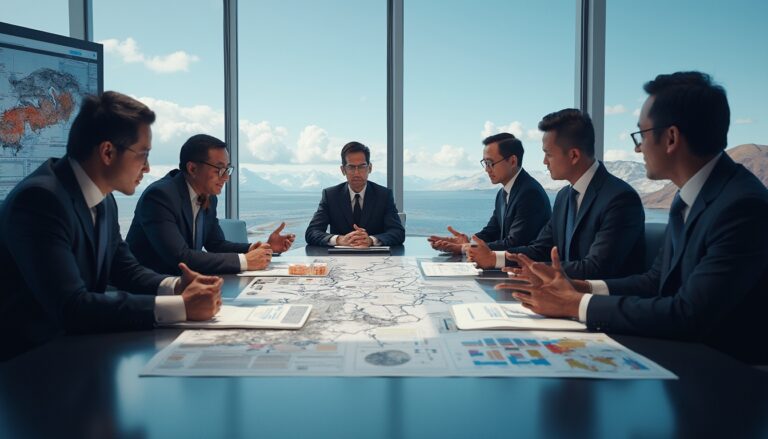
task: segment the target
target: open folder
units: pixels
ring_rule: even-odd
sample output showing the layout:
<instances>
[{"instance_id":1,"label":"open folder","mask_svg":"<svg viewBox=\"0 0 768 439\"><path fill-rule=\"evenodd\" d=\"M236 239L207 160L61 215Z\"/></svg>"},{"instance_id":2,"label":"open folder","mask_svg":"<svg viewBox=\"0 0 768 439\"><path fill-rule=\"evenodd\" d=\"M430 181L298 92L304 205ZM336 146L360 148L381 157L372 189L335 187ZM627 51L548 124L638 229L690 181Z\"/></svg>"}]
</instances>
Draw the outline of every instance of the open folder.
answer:
<instances>
[{"instance_id":1,"label":"open folder","mask_svg":"<svg viewBox=\"0 0 768 439\"><path fill-rule=\"evenodd\" d=\"M288 304L277 305L243 306L223 305L218 314L210 320L204 321L189 321L166 324L162 326L195 329L298 329L304 326L312 309L312 305Z\"/></svg>"},{"instance_id":2,"label":"open folder","mask_svg":"<svg viewBox=\"0 0 768 439\"><path fill-rule=\"evenodd\" d=\"M454 305L450 309L457 327L463 330L486 330L499 329L522 330L550 330L573 331L583 331L587 329L585 325L577 321L562 319L549 318L536 314L517 303L471 303Z\"/></svg>"}]
</instances>

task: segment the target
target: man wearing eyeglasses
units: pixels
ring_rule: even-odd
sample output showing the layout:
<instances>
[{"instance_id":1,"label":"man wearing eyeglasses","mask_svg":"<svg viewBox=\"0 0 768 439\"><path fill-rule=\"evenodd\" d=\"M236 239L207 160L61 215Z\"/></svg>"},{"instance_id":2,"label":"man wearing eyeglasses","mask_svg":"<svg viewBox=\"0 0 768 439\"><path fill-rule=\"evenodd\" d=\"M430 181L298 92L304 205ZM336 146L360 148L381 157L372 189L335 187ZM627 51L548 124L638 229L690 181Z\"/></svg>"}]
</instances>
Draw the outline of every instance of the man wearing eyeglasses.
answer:
<instances>
[{"instance_id":1,"label":"man wearing eyeglasses","mask_svg":"<svg viewBox=\"0 0 768 439\"><path fill-rule=\"evenodd\" d=\"M539 129L544 132L542 139L542 148L544 152L544 162L554 180L567 180L570 184L558 192L554 204L552 217L531 245L508 248L509 252L522 253L537 261L549 261L551 249L556 246L561 249L564 257L564 268L569 275L581 278L614 278L636 273L644 269L644 211L638 194L630 185L609 173L603 164L594 158L594 128L588 115L576 109L564 109L545 116L539 124ZM493 253L482 240L475 237L478 247L468 249L468 257L475 261L483 268L502 268L505 264L503 252Z\"/></svg>"},{"instance_id":2,"label":"man wearing eyeglasses","mask_svg":"<svg viewBox=\"0 0 768 439\"><path fill-rule=\"evenodd\" d=\"M542 186L521 167L524 151L522 142L509 133L499 133L483 139L483 158L480 163L492 183L502 185L496 196L493 213L485 227L475 235L486 243L491 250L504 250L514 246L527 245L536 238L551 216L551 208L549 200ZM470 244L468 236L448 225L448 230L454 236L430 236L428 240L434 249L457 254L465 253Z\"/></svg>"},{"instance_id":3,"label":"man wearing eyeglasses","mask_svg":"<svg viewBox=\"0 0 768 439\"><path fill-rule=\"evenodd\" d=\"M391 246L403 244L405 237L405 231L400 221L391 190L367 180L372 168L369 148L358 142L346 143L341 152L341 171L348 182L323 189L321 201L306 231L305 237L307 244L321 246L337 246L367 247L380 245ZM326 232L330 225L330 233Z\"/></svg>"},{"instance_id":4,"label":"man wearing eyeglasses","mask_svg":"<svg viewBox=\"0 0 768 439\"><path fill-rule=\"evenodd\" d=\"M701 72L678 72L658 76L643 87L649 95L641 109L637 131L632 135L636 152L642 153L649 179L669 179L679 189L672 202L663 246L650 270L639 275L604 281L570 279L563 271L556 252L552 254L553 266L537 264L520 255L512 255L526 269L519 276L528 283L500 287L526 292L513 294L529 309L546 316L580 319L590 330L704 342L745 362L768 365L768 350L765 346L765 313L768 308L768 189L755 175L724 153L730 121L730 110L725 90Z\"/></svg>"},{"instance_id":5,"label":"man wearing eyeglasses","mask_svg":"<svg viewBox=\"0 0 768 439\"><path fill-rule=\"evenodd\" d=\"M0 210L0 285L0 360L6 359L62 333L108 332L123 330L151 329L157 324L188 320L208 320L217 313L221 305L221 279L214 276L202 276L181 264L184 273L180 278L161 275L140 265L120 236L117 208L112 191L118 191L131 196L149 168L148 156L151 149L151 126L156 114L139 101L117 92L108 91L99 96L86 96L71 126L64 157L49 159L16 186L6 198ZM112 294L104 294L108 284L120 290Z\"/></svg>"},{"instance_id":6,"label":"man wearing eyeglasses","mask_svg":"<svg viewBox=\"0 0 768 439\"><path fill-rule=\"evenodd\" d=\"M269 237L267 243L234 243L226 240L217 219L217 197L233 171L225 143L214 137L202 133L189 138L181 148L179 169L170 171L166 176L150 185L143 193L136 207L135 214L126 239L136 257L145 265L159 272L173 274L177 272L177 263L184 262L193 269L203 273L237 273L248 270L263 270L269 265L273 251L282 252L289 249L296 236L292 234L280 234L285 226L283 222Z\"/></svg>"}]
</instances>

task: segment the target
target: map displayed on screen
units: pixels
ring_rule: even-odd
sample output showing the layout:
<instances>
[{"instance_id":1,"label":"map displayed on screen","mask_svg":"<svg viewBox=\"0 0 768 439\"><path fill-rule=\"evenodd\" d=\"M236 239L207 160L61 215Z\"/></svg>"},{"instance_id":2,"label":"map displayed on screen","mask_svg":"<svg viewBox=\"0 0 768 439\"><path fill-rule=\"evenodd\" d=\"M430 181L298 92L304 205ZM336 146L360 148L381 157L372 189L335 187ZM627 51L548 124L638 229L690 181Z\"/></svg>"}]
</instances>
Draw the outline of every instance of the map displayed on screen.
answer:
<instances>
[{"instance_id":1,"label":"map displayed on screen","mask_svg":"<svg viewBox=\"0 0 768 439\"><path fill-rule=\"evenodd\" d=\"M27 33L36 38L26 37L24 32L2 32L24 28L0 26L0 200L4 199L13 187L48 158L63 156L70 127L84 97L89 94L100 93L100 53L66 44L59 44L72 39L36 32ZM84 41L72 40L82 45Z\"/></svg>"}]
</instances>

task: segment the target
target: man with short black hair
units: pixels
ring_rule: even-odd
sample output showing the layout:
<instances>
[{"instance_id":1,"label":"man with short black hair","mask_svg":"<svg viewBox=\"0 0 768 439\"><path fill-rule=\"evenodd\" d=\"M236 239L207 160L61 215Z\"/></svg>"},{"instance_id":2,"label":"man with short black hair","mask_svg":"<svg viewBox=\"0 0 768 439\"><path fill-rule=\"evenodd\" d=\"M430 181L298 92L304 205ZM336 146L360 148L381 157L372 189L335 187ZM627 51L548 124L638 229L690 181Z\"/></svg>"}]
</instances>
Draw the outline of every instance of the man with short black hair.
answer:
<instances>
[{"instance_id":1,"label":"man with short black hair","mask_svg":"<svg viewBox=\"0 0 768 439\"><path fill-rule=\"evenodd\" d=\"M324 189L320 203L306 231L305 238L308 245L333 246L337 245L359 247L401 245L405 238L405 231L400 221L391 190L367 180L372 168L369 148L358 142L353 141L346 144L341 151L341 172L346 178L347 182ZM326 232L330 225L330 233Z\"/></svg>"},{"instance_id":2,"label":"man with short black hair","mask_svg":"<svg viewBox=\"0 0 768 439\"><path fill-rule=\"evenodd\" d=\"M480 162L492 183L503 185L497 193L493 213L485 227L474 235L486 242L491 250L504 250L514 246L527 245L537 237L540 231L550 218L551 214L550 202L541 184L528 174L522 167L524 151L522 142L510 133L499 133L483 139L483 158ZM465 253L469 245L469 238L464 234L455 230L451 225L447 227L452 236L430 236L428 239L434 249L457 254Z\"/></svg>"},{"instance_id":3,"label":"man with short black hair","mask_svg":"<svg viewBox=\"0 0 768 439\"><path fill-rule=\"evenodd\" d=\"M116 190L131 196L149 168L148 158L151 147L151 126L156 115L143 104L125 95L108 91L99 96L86 97L71 127L67 144L67 154L61 159L50 158L11 191L0 209L0 261L3 292L0 296L0 330L2 345L0 359L7 358L62 333L150 329L157 324L188 320L207 320L217 313L221 305L221 278L199 275L181 263L181 278L163 276L141 266L136 260L121 237L117 217L117 208L112 191ZM104 294L108 284L120 290L111 294Z\"/></svg>"},{"instance_id":4,"label":"man with short black hair","mask_svg":"<svg viewBox=\"0 0 768 439\"><path fill-rule=\"evenodd\" d=\"M571 280L562 272L557 256L553 253L553 267L536 264L520 255L512 256L526 268L520 275L529 285L509 285L500 287L526 291L530 294L514 293L524 306L546 316L578 318L592 330L704 342L749 363L768 364L768 351L765 347L764 313L768 306L768 226L768 191L761 181L725 153L730 112L725 90L701 72L678 72L658 76L643 87L649 95L641 109L637 131L631 134L637 152L642 153L649 179L670 179L679 189L672 202L664 244L651 269L645 273L614 280L598 281Z\"/></svg>"},{"instance_id":5,"label":"man with short black hair","mask_svg":"<svg viewBox=\"0 0 768 439\"><path fill-rule=\"evenodd\" d=\"M289 249L296 236L292 234L280 235L286 223L281 224L269 237L267 243L237 243L226 240L217 219L217 198L233 169L225 143L213 136L200 134L190 137L181 148L179 169L174 169L161 179L153 183L145 190L136 206L134 217L126 239L137 259L143 264L159 272L177 275L179 262L185 262L190 268L205 273L216 274L237 273L248 270L261 270L269 266L273 251L282 252Z\"/></svg>"},{"instance_id":6,"label":"man with short black hair","mask_svg":"<svg viewBox=\"0 0 768 439\"><path fill-rule=\"evenodd\" d=\"M568 275L581 278L613 278L638 273L643 269L644 253L644 212L638 193L625 182L610 174L602 163L594 158L594 130L591 119L588 115L576 109L564 109L545 116L539 124L539 129L544 132L542 139L545 164L554 180L567 180L570 184L559 191L555 199L552 217L536 239L528 245L508 248L508 252L523 253L537 261L549 261L551 249L556 246L561 249L564 259L563 267ZM483 268L505 267L504 252L492 252L481 238L475 237L478 247L468 249L468 256Z\"/></svg>"}]
</instances>

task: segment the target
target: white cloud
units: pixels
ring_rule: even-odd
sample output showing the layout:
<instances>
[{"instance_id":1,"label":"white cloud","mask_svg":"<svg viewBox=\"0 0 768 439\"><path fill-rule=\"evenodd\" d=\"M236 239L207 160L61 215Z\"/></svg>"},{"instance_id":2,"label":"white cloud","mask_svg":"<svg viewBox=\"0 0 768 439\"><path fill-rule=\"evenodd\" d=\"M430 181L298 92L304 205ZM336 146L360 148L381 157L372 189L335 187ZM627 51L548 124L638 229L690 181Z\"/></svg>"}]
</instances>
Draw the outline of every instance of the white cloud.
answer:
<instances>
[{"instance_id":1,"label":"white cloud","mask_svg":"<svg viewBox=\"0 0 768 439\"><path fill-rule=\"evenodd\" d=\"M620 160L625 161L631 161L642 162L642 155L628 150L609 149L604 152L604 161L616 161Z\"/></svg>"},{"instance_id":2,"label":"white cloud","mask_svg":"<svg viewBox=\"0 0 768 439\"><path fill-rule=\"evenodd\" d=\"M535 141L539 141L541 140L543 136L543 132L537 129L528 129L526 135L526 139L529 140Z\"/></svg>"},{"instance_id":3,"label":"white cloud","mask_svg":"<svg viewBox=\"0 0 768 439\"><path fill-rule=\"evenodd\" d=\"M754 120L751 118L742 118L740 119L735 119L734 123L740 125L746 124L750 124L754 123Z\"/></svg>"},{"instance_id":4,"label":"white cloud","mask_svg":"<svg viewBox=\"0 0 768 439\"><path fill-rule=\"evenodd\" d=\"M633 112L632 114L636 117L639 117L640 115L641 110L640 108L636 108Z\"/></svg>"},{"instance_id":5,"label":"white cloud","mask_svg":"<svg viewBox=\"0 0 768 439\"><path fill-rule=\"evenodd\" d=\"M460 167L467 164L466 154L463 148L445 144L441 146L441 149L433 155L433 160L436 164L449 167Z\"/></svg>"},{"instance_id":6,"label":"white cloud","mask_svg":"<svg viewBox=\"0 0 768 439\"><path fill-rule=\"evenodd\" d=\"M137 98L156 113L156 122L152 125L153 134L164 142L173 139L184 138L194 134L223 132L224 120L224 114L205 105L200 105L185 107L173 102L147 97Z\"/></svg>"},{"instance_id":7,"label":"white cloud","mask_svg":"<svg viewBox=\"0 0 768 439\"><path fill-rule=\"evenodd\" d=\"M109 54L114 54L122 58L123 62L128 63L142 63L150 70L160 73L171 73L181 71L188 71L191 63L199 61L199 56L189 54L183 51L177 51L167 55L155 56L149 57L142 53L138 46L137 42L132 38L128 37L123 42L116 39L108 39L99 42L104 45L105 52Z\"/></svg>"},{"instance_id":8,"label":"white cloud","mask_svg":"<svg viewBox=\"0 0 768 439\"><path fill-rule=\"evenodd\" d=\"M296 154L293 161L297 163L306 163L316 161L324 156L328 152L329 140L328 134L326 130L316 125L309 125L304 128L300 134L297 144Z\"/></svg>"},{"instance_id":9,"label":"white cloud","mask_svg":"<svg viewBox=\"0 0 768 439\"><path fill-rule=\"evenodd\" d=\"M241 145L245 147L251 154L252 157L259 161L272 161L287 162L290 158L290 152L285 143L288 132L285 127L278 126L274 127L267 121L262 121L258 123L254 123L247 120L240 120L239 123Z\"/></svg>"},{"instance_id":10,"label":"white cloud","mask_svg":"<svg viewBox=\"0 0 768 439\"><path fill-rule=\"evenodd\" d=\"M626 108L622 104L618 104L613 106L606 105L605 108L605 114L608 115L612 115L621 114L626 112Z\"/></svg>"},{"instance_id":11,"label":"white cloud","mask_svg":"<svg viewBox=\"0 0 768 439\"><path fill-rule=\"evenodd\" d=\"M624 141L628 139L629 137L629 132L625 130L619 133L618 138L620 141Z\"/></svg>"},{"instance_id":12,"label":"white cloud","mask_svg":"<svg viewBox=\"0 0 768 439\"><path fill-rule=\"evenodd\" d=\"M518 121L514 121L507 125L497 125L490 121L486 121L481 132L481 136L485 138L489 136L503 132L507 132L512 134L518 138L521 138L524 132L524 128L522 123Z\"/></svg>"}]
</instances>

